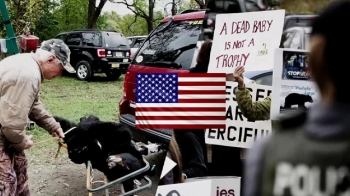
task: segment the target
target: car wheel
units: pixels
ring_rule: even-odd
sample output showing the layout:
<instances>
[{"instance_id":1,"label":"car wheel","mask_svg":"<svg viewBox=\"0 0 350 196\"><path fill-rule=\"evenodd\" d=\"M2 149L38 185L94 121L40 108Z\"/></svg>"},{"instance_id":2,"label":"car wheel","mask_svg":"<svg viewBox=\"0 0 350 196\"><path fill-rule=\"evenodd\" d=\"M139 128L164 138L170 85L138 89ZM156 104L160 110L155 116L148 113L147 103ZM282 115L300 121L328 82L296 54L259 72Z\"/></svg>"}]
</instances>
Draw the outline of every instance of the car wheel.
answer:
<instances>
[{"instance_id":1,"label":"car wheel","mask_svg":"<svg viewBox=\"0 0 350 196\"><path fill-rule=\"evenodd\" d=\"M93 76L93 75L90 64L88 61L83 60L79 62L78 62L76 66L76 75L79 80L87 81L88 80L92 78Z\"/></svg>"},{"instance_id":2,"label":"car wheel","mask_svg":"<svg viewBox=\"0 0 350 196\"><path fill-rule=\"evenodd\" d=\"M108 78L112 80L118 80L119 78L122 74L121 70L119 69L113 69L115 70L110 70L105 73Z\"/></svg>"}]
</instances>

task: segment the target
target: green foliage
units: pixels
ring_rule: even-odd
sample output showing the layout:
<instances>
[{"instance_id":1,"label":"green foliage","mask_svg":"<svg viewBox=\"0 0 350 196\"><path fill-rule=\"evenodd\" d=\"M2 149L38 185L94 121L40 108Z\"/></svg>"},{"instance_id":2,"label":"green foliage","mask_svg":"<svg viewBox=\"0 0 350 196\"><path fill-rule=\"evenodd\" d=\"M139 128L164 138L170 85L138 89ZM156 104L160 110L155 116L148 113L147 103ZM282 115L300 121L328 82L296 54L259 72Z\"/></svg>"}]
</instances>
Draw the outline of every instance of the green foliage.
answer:
<instances>
[{"instance_id":1,"label":"green foliage","mask_svg":"<svg viewBox=\"0 0 350 196\"><path fill-rule=\"evenodd\" d=\"M281 0L281 4L280 8L286 10L286 13L303 13L316 14L328 4L335 0L306 0L302 1L288 0Z\"/></svg>"},{"instance_id":2,"label":"green foliage","mask_svg":"<svg viewBox=\"0 0 350 196\"><path fill-rule=\"evenodd\" d=\"M31 30L35 29L36 23L40 20L40 16L45 13L44 7L47 0L5 0L14 31L16 35L24 33L26 22L31 22L31 26L32 28ZM6 37L5 26L1 18L0 25L1 33L1 37Z\"/></svg>"},{"instance_id":3,"label":"green foliage","mask_svg":"<svg viewBox=\"0 0 350 196\"><path fill-rule=\"evenodd\" d=\"M97 26L99 29L114 30L121 32L121 22L123 19L121 16L116 13L117 12L112 11L111 13L105 13L100 16L97 22Z\"/></svg>"},{"instance_id":4,"label":"green foliage","mask_svg":"<svg viewBox=\"0 0 350 196\"><path fill-rule=\"evenodd\" d=\"M58 22L58 29L60 29L60 31L69 31L73 29L85 28L87 27L88 1L86 0L62 0L60 1L60 5L54 12L55 17L56 15L56 19Z\"/></svg>"},{"instance_id":5,"label":"green foliage","mask_svg":"<svg viewBox=\"0 0 350 196\"><path fill-rule=\"evenodd\" d=\"M129 14L123 17L123 21L121 21L121 31L122 31L124 35L128 36L137 35L144 35L148 34L147 31L147 24L145 20L143 18L137 17L135 22L135 15Z\"/></svg>"},{"instance_id":6,"label":"green foliage","mask_svg":"<svg viewBox=\"0 0 350 196\"><path fill-rule=\"evenodd\" d=\"M190 1L182 3L179 7L179 12L181 12L188 9L198 9L199 7L199 6L194 0L190 0Z\"/></svg>"},{"instance_id":7,"label":"green foliage","mask_svg":"<svg viewBox=\"0 0 350 196\"><path fill-rule=\"evenodd\" d=\"M7 6L16 36L24 33L26 22L31 22L31 33L39 37L40 41L49 39L61 32L87 27L88 19L88 0L6 0ZM133 0L136 6L130 6L129 9L137 13L137 18L135 14L129 14L122 16L115 12L105 13L101 14L96 24L97 28L102 29L115 30L121 32L126 36L139 35L144 35L148 34L147 18L149 14L148 7L148 0ZM161 11L154 10L153 23L153 27L157 26L164 17ZM0 19L0 37L6 37L5 26Z\"/></svg>"},{"instance_id":8,"label":"green foliage","mask_svg":"<svg viewBox=\"0 0 350 196\"><path fill-rule=\"evenodd\" d=\"M33 29L34 29L34 35L38 36L41 40L46 40L52 38L56 33L60 31L59 27L58 26L58 22L56 17L53 12L55 8L60 5L55 1L49 0L43 0L43 14L39 15L39 18L35 24Z\"/></svg>"}]
</instances>

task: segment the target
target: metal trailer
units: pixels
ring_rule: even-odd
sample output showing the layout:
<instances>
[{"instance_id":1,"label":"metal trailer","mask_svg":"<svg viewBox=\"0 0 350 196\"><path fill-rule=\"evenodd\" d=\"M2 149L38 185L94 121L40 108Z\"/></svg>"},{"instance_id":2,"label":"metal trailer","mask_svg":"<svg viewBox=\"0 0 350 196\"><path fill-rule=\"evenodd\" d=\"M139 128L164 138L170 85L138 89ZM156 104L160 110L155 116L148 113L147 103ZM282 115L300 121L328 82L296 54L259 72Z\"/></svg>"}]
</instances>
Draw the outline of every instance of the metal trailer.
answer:
<instances>
[{"instance_id":1,"label":"metal trailer","mask_svg":"<svg viewBox=\"0 0 350 196\"><path fill-rule=\"evenodd\" d=\"M94 192L95 193L104 191L105 192L105 196L110 196L109 189L113 186L120 184L121 184L121 188L122 196L132 196L135 194L148 189L152 187L152 181L146 176L143 177L143 179L146 183L145 185L141 186L140 187L141 183L137 182L139 186L135 189L132 190L128 192L125 192L125 191L122 184L121 183L125 181L133 178L141 174L146 172L150 169L150 165L148 161L144 158L143 159L143 160L146 165L142 168L138 170L120 178L109 182L107 180L105 176L104 181L97 181L97 182L105 184L94 189L93 187L92 187L94 183L93 180L93 173L92 166L90 161L88 161L86 175L87 175L86 186L89 193L88 196L92 196Z\"/></svg>"},{"instance_id":2,"label":"metal trailer","mask_svg":"<svg viewBox=\"0 0 350 196\"><path fill-rule=\"evenodd\" d=\"M109 188L121 184L121 191L122 193L118 196L132 196L140 192L152 188L152 181L147 175L143 176L142 181L147 182L143 185L139 180L134 180L134 184L138 187L126 193L122 184L124 182L149 171L155 172L155 164L151 167L148 161L143 157L144 164L146 165L142 168L129 174L109 182L105 175L103 181L94 181L93 167L90 161L87 162L86 175L86 187L88 192L88 196L93 196L93 193L105 192L105 196L110 196ZM133 142L135 146L140 152L146 149L147 152L142 153L146 155L153 153L158 152L162 150L159 145L153 144L147 144L149 145L138 143ZM55 158L57 158L60 152L61 147L67 149L67 145L63 141L62 139L58 139L58 149ZM96 188L92 188L95 183L102 183L103 185Z\"/></svg>"}]
</instances>

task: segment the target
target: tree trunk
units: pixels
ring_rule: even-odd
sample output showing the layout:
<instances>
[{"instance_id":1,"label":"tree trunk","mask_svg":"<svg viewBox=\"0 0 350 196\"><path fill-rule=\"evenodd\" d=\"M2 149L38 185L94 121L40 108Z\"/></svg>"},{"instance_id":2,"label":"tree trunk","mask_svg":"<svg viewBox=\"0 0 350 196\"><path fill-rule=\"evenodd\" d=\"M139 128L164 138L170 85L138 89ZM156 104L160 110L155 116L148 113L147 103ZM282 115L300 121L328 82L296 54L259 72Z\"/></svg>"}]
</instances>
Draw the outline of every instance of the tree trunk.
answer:
<instances>
[{"instance_id":1,"label":"tree trunk","mask_svg":"<svg viewBox=\"0 0 350 196\"><path fill-rule=\"evenodd\" d=\"M148 17L146 21L147 21L148 33L150 33L153 29L154 12L155 1L153 0L149 0L149 12Z\"/></svg>"},{"instance_id":2,"label":"tree trunk","mask_svg":"<svg viewBox=\"0 0 350 196\"><path fill-rule=\"evenodd\" d=\"M176 0L172 0L172 7L171 12L173 16L176 15L177 11Z\"/></svg>"},{"instance_id":3,"label":"tree trunk","mask_svg":"<svg viewBox=\"0 0 350 196\"><path fill-rule=\"evenodd\" d=\"M96 4L96 0L89 0L88 7L88 12L87 21L88 27L89 29L91 25L92 27L91 20L95 12Z\"/></svg>"},{"instance_id":4,"label":"tree trunk","mask_svg":"<svg viewBox=\"0 0 350 196\"><path fill-rule=\"evenodd\" d=\"M107 1L108 0L100 0L99 6L95 7L96 0L89 0L89 5L88 16L90 15L90 17L88 17L88 24L88 28L92 28L92 29L96 27L96 24L99 17L104 6Z\"/></svg>"}]
</instances>

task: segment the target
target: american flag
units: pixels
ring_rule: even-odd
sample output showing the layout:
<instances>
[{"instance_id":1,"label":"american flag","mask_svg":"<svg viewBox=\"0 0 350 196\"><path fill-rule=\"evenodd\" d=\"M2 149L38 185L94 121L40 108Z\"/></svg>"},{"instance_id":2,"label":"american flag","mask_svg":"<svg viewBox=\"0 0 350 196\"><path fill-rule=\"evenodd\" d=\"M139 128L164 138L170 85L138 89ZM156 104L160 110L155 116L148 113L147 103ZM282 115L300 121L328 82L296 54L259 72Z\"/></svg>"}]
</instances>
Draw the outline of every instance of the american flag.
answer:
<instances>
[{"instance_id":1,"label":"american flag","mask_svg":"<svg viewBox=\"0 0 350 196\"><path fill-rule=\"evenodd\" d=\"M226 75L223 73L204 73L199 74L195 73L141 73L136 75L136 107L135 112L137 129L190 129L225 128L226 120Z\"/></svg>"}]
</instances>

